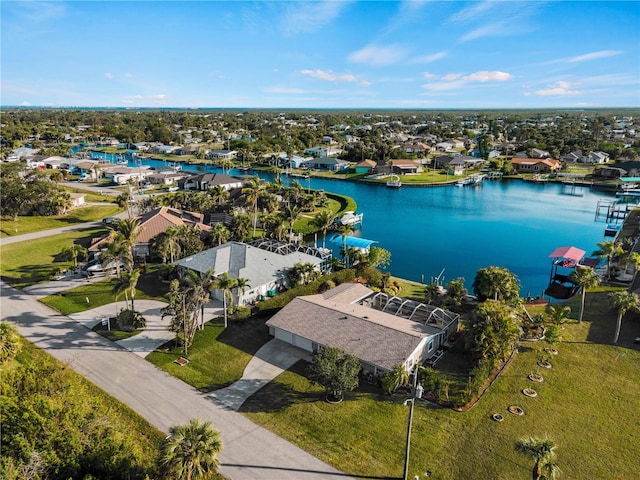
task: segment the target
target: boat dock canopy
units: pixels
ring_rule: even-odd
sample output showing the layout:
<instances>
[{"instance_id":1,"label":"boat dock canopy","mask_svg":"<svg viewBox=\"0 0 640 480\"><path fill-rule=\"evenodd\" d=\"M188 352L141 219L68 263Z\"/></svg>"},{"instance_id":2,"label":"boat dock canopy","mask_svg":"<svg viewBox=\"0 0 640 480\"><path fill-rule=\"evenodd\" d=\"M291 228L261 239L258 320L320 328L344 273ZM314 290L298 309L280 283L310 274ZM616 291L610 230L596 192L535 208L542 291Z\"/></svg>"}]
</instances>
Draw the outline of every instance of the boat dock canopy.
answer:
<instances>
[{"instance_id":1,"label":"boat dock canopy","mask_svg":"<svg viewBox=\"0 0 640 480\"><path fill-rule=\"evenodd\" d=\"M577 263L583 258L586 252L583 250L576 247L571 246L569 247L559 247L554 250L549 256L549 258L555 258L557 259L562 258L573 261Z\"/></svg>"},{"instance_id":2,"label":"boat dock canopy","mask_svg":"<svg viewBox=\"0 0 640 480\"><path fill-rule=\"evenodd\" d=\"M352 247L361 249L365 250L369 248L373 243L377 243L376 241L350 236L346 236L346 244L347 248ZM342 234L337 233L332 235L330 239L331 243L342 245L343 243Z\"/></svg>"}]
</instances>

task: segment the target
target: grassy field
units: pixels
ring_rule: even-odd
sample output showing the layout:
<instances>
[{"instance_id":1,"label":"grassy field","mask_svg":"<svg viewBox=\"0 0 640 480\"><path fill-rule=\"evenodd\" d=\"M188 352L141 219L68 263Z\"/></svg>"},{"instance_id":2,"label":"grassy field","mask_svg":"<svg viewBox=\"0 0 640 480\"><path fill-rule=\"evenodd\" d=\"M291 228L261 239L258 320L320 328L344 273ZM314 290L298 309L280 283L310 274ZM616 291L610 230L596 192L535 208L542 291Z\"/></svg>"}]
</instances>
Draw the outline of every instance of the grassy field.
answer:
<instances>
[{"instance_id":1,"label":"grassy field","mask_svg":"<svg viewBox=\"0 0 640 480\"><path fill-rule=\"evenodd\" d=\"M114 302L112 278L106 278L98 282L88 283L55 295L45 297L39 301L66 315L76 313ZM158 281L154 264L145 273L141 274L136 291L135 300L145 299L166 301L165 296L168 291L168 285ZM119 301L124 309L124 295L121 295ZM87 297L90 303L86 302Z\"/></svg>"},{"instance_id":2,"label":"grassy field","mask_svg":"<svg viewBox=\"0 0 640 480\"><path fill-rule=\"evenodd\" d=\"M184 355L182 347L175 347L171 345L150 354L146 359L165 371L204 392L226 387L241 377L246 366L253 355L261 346L269 340L268 332L263 319L249 319L241 321L232 321L227 329L220 323L207 322L203 331L197 332L193 344L190 348L188 356L190 363L184 366L179 366L173 363L176 359Z\"/></svg>"},{"instance_id":3,"label":"grassy field","mask_svg":"<svg viewBox=\"0 0 640 480\"><path fill-rule=\"evenodd\" d=\"M558 445L558 461L564 472L563 478L601 478L634 479L637 475L635 450L640 422L640 354L638 350L592 342L606 340L613 332L614 313L605 308L608 314L583 323L567 325L563 333L567 340L559 346L560 354L552 360L552 370L540 369L546 380L539 384L529 381L527 375L538 370L536 363L539 351L546 344L523 344L515 359L475 407L464 414L418 402L414 416L410 478L430 470L435 478L445 479L480 478L503 479L529 478L532 461L513 452L515 439L526 436L550 436ZM349 395L343 404L331 405L325 402L322 389L311 384L305 377L305 365L300 363L249 399L241 409L248 417L351 475L380 478L401 476L402 471L408 407L403 406L404 395L385 396L374 392L367 386ZM522 418L509 414L506 409L515 403L526 411ZM528 386L539 391L536 398L525 397L520 391ZM492 413L501 413L506 418L500 424L491 419ZM628 344L633 333L632 326L626 330L623 342Z\"/></svg>"},{"instance_id":4,"label":"grassy field","mask_svg":"<svg viewBox=\"0 0 640 480\"><path fill-rule=\"evenodd\" d=\"M93 228L80 231L76 231L38 239L6 245L0 249L0 274L3 280L15 287L20 288L37 283L50 280L59 268L73 268L72 262L63 260L60 254L63 249L77 243L88 246L91 238L99 236L106 231L102 228Z\"/></svg>"},{"instance_id":5,"label":"grassy field","mask_svg":"<svg viewBox=\"0 0 640 480\"><path fill-rule=\"evenodd\" d=\"M0 223L0 238L4 238L12 236L53 229L66 227L81 223L97 221L105 217L114 215L122 210L114 204L105 204L105 206L88 206L76 209L63 216L50 216L46 217L38 216L21 216L15 223L12 219L4 217Z\"/></svg>"}]
</instances>

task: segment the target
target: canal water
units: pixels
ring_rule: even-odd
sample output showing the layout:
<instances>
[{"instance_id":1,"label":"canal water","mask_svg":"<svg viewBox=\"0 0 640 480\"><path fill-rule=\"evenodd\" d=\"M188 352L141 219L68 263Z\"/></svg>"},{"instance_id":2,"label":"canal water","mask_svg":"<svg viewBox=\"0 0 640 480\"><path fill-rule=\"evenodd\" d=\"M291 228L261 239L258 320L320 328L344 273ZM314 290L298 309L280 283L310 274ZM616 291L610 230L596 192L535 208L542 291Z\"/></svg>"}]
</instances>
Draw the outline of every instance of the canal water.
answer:
<instances>
[{"instance_id":1,"label":"canal water","mask_svg":"<svg viewBox=\"0 0 640 480\"><path fill-rule=\"evenodd\" d=\"M486 181L479 186L423 188L403 186L400 190L354 182L314 178L297 178L303 187L348 195L356 200L358 213L364 213L363 226L353 235L376 241L376 245L389 250L393 256L389 271L395 276L427 283L444 270L441 278L445 283L461 276L470 291L476 270L492 265L508 268L517 276L521 285L521 296L539 296L548 284L551 265L548 255L558 246L575 246L586 251L588 256L597 248L596 243L603 240L605 223L594 220L597 201L608 197L604 193L556 184L536 184L519 181ZM218 168L210 166L183 165L183 170L221 172ZM166 166L164 161L144 159L141 164L157 168ZM272 180L273 174L259 173L262 178ZM232 169L231 174L243 173ZM285 185L289 180L283 177Z\"/></svg>"}]
</instances>

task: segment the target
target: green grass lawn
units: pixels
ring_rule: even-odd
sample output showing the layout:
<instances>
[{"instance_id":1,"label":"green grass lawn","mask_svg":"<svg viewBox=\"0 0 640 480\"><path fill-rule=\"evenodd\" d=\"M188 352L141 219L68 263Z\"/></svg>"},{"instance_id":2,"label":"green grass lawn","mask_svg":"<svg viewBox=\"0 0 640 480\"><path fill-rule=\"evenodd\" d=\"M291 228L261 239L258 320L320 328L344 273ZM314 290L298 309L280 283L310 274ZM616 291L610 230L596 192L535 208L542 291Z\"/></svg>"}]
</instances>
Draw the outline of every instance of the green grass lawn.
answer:
<instances>
[{"instance_id":1,"label":"green grass lawn","mask_svg":"<svg viewBox=\"0 0 640 480\"><path fill-rule=\"evenodd\" d=\"M3 217L0 223L0 238L53 229L71 226L76 224L100 220L105 217L114 215L122 210L114 204L105 204L105 206L86 206L70 211L67 215L59 216L20 216L16 222L9 218Z\"/></svg>"},{"instance_id":2,"label":"green grass lawn","mask_svg":"<svg viewBox=\"0 0 640 480\"><path fill-rule=\"evenodd\" d=\"M552 359L552 370L539 369L546 381L540 384L529 381L527 375L537 370L536 360L545 343L524 343L513 361L475 407L464 414L418 402L414 417L409 479L431 469L434 478L447 479L487 478L496 479L529 478L532 460L514 453L513 446L516 439L527 436L550 436L558 445L558 461L564 473L563 478L610 478L631 479L637 476L637 455L635 450L640 422L640 353L638 349L605 344L612 334L615 315L607 306L606 291L587 296L586 321L579 325L575 322L564 326L565 341L558 346L559 355ZM249 399L241 409L248 417L347 473L355 476L400 477L402 471L408 408L402 405L404 394L387 396L374 392L368 385L346 397L346 401L336 406L325 403L322 389L310 383L305 376L305 364L299 363ZM632 338L640 332L640 321L625 320L621 344L633 348ZM526 411L523 417L517 417L506 412L509 405L518 405ZM528 386L538 391L537 398L527 398L520 391ZM502 413L506 419L499 423L491 419L492 413Z\"/></svg>"},{"instance_id":3,"label":"green grass lawn","mask_svg":"<svg viewBox=\"0 0 640 480\"><path fill-rule=\"evenodd\" d=\"M51 295L43 298L40 301L65 315L81 312L114 302L113 292L113 285L110 278L106 278L98 282L88 283L55 295ZM157 277L154 273L155 269L149 269L146 273L142 274L139 281L134 302L135 307L135 300L145 299L166 301L164 296L168 290L168 285L158 281ZM124 309L124 296L121 296L119 302ZM89 303L85 300L89 298Z\"/></svg>"},{"instance_id":4,"label":"green grass lawn","mask_svg":"<svg viewBox=\"0 0 640 480\"><path fill-rule=\"evenodd\" d=\"M223 388L242 377L243 371L255 352L269 340L267 328L264 324L265 319L250 319L241 321L231 321L227 330L220 322L206 322L204 330L197 332L193 344L189 349L188 358L191 362L183 367L173 363L176 359L184 355L182 347L175 347L171 344L150 354L146 359L170 374L182 380L203 392Z\"/></svg>"},{"instance_id":5,"label":"green grass lawn","mask_svg":"<svg viewBox=\"0 0 640 480\"><path fill-rule=\"evenodd\" d=\"M56 271L62 268L73 268L72 261L62 260L60 254L63 249L77 243L81 244L85 247L89 245L91 238L101 236L106 230L102 228L94 228L81 231L76 231L33 240L6 245L0 248L0 274L3 280L17 288L22 288L29 285L50 280Z\"/></svg>"}]
</instances>

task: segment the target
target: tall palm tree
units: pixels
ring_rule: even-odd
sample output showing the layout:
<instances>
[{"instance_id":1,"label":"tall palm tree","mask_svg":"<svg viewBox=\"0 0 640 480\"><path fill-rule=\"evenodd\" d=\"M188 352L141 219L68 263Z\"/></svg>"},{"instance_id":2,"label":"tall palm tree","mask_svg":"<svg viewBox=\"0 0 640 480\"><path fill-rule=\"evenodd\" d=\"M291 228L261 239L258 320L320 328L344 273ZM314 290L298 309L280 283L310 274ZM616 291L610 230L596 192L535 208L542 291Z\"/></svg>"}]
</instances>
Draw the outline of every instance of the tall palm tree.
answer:
<instances>
[{"instance_id":1,"label":"tall palm tree","mask_svg":"<svg viewBox=\"0 0 640 480\"><path fill-rule=\"evenodd\" d=\"M127 286L131 300L131 312L135 311L134 304L134 300L136 292L136 288L140 277L140 270L136 268L130 272L126 272L123 276L127 283Z\"/></svg>"},{"instance_id":2,"label":"tall palm tree","mask_svg":"<svg viewBox=\"0 0 640 480\"><path fill-rule=\"evenodd\" d=\"M114 223L115 237L125 245L129 252L128 262L126 262L127 269L131 272L133 268L133 250L136 240L142 229L139 220L135 218L130 218L126 219L122 219Z\"/></svg>"},{"instance_id":3,"label":"tall palm tree","mask_svg":"<svg viewBox=\"0 0 640 480\"><path fill-rule=\"evenodd\" d=\"M260 182L259 177L255 176L251 177L247 180L247 186L242 189L242 193L246 196L247 203L251 205L253 210L253 236L255 237L256 232L257 216L257 212L258 202L263 192L266 188L266 186Z\"/></svg>"},{"instance_id":4,"label":"tall palm tree","mask_svg":"<svg viewBox=\"0 0 640 480\"><path fill-rule=\"evenodd\" d=\"M175 226L167 228L161 237L158 245L158 249L162 256L164 261L166 261L167 253L171 264L173 263L176 257L180 254L181 248L179 236L179 231Z\"/></svg>"},{"instance_id":5,"label":"tall palm tree","mask_svg":"<svg viewBox=\"0 0 640 480\"><path fill-rule=\"evenodd\" d=\"M327 210L322 210L315 216L311 222L313 225L321 230L323 234L323 248L326 248L326 235L328 230L334 225L336 217Z\"/></svg>"},{"instance_id":6,"label":"tall palm tree","mask_svg":"<svg viewBox=\"0 0 640 480\"><path fill-rule=\"evenodd\" d=\"M600 278L592 268L577 266L569 276L570 280L581 287L581 304L579 318L579 323L582 323L584 310L586 293L587 289L596 287L600 282Z\"/></svg>"},{"instance_id":7,"label":"tall palm tree","mask_svg":"<svg viewBox=\"0 0 640 480\"><path fill-rule=\"evenodd\" d=\"M217 246L227 242L231 234L228 228L222 223L217 222L213 224L209 233L210 237Z\"/></svg>"},{"instance_id":8,"label":"tall palm tree","mask_svg":"<svg viewBox=\"0 0 640 480\"><path fill-rule=\"evenodd\" d=\"M347 252L347 236L354 231L354 226L351 224L340 224L337 231L341 234L343 246L341 251L343 256L343 260L346 260L345 256Z\"/></svg>"},{"instance_id":9,"label":"tall palm tree","mask_svg":"<svg viewBox=\"0 0 640 480\"><path fill-rule=\"evenodd\" d=\"M553 441L547 438L542 439L530 438L516 440L515 447L516 452L524 454L533 457L535 461L532 471L532 480L541 480L543 477L543 471L546 470L552 475L544 478L555 478L558 472L558 469L554 462L556 445Z\"/></svg>"},{"instance_id":10,"label":"tall palm tree","mask_svg":"<svg viewBox=\"0 0 640 480\"><path fill-rule=\"evenodd\" d=\"M620 334L622 318L629 311L640 311L640 298L634 293L626 291L619 291L617 292L613 292L609 295L612 300L613 306L618 312L615 332L614 334L613 343L617 343Z\"/></svg>"},{"instance_id":11,"label":"tall palm tree","mask_svg":"<svg viewBox=\"0 0 640 480\"><path fill-rule=\"evenodd\" d=\"M213 427L211 422L203 422L193 418L187 425L175 426L170 429L170 434L163 442L161 446L160 463L173 478L180 480L195 480L211 478L219 466L218 455L222 449L222 444L220 433Z\"/></svg>"},{"instance_id":12,"label":"tall palm tree","mask_svg":"<svg viewBox=\"0 0 640 480\"><path fill-rule=\"evenodd\" d=\"M620 256L623 252L622 246L615 242L611 240L601 242L597 243L598 249L591 254L594 256L596 256L601 259L606 259L607 263L607 279L611 279L611 262L613 258Z\"/></svg>"},{"instance_id":13,"label":"tall palm tree","mask_svg":"<svg viewBox=\"0 0 640 480\"><path fill-rule=\"evenodd\" d=\"M64 248L61 253L67 258L72 258L74 268L77 267L78 258L86 258L88 253L86 248L79 244L73 244L72 246Z\"/></svg>"},{"instance_id":14,"label":"tall palm tree","mask_svg":"<svg viewBox=\"0 0 640 480\"><path fill-rule=\"evenodd\" d=\"M217 278L215 284L215 288L221 290L223 299L224 319L224 324L226 329L228 326L228 320L227 301L228 299L233 300L232 295L232 290L235 286L235 279L230 278L227 272L225 272Z\"/></svg>"},{"instance_id":15,"label":"tall palm tree","mask_svg":"<svg viewBox=\"0 0 640 480\"><path fill-rule=\"evenodd\" d=\"M301 209L294 205L289 205L285 207L285 213L290 225L289 236L290 242L293 237L293 226L295 222L301 213Z\"/></svg>"},{"instance_id":16,"label":"tall palm tree","mask_svg":"<svg viewBox=\"0 0 640 480\"><path fill-rule=\"evenodd\" d=\"M554 325L560 325L566 321L571 312L571 307L564 305L558 304L549 306L549 313L552 321Z\"/></svg>"},{"instance_id":17,"label":"tall palm tree","mask_svg":"<svg viewBox=\"0 0 640 480\"><path fill-rule=\"evenodd\" d=\"M122 276L118 276L112 279L113 288L112 289L112 293L114 297L114 301L117 303L119 300L121 295L124 294L125 296L125 308L128 309L128 291L129 281L123 274Z\"/></svg>"},{"instance_id":18,"label":"tall palm tree","mask_svg":"<svg viewBox=\"0 0 640 480\"><path fill-rule=\"evenodd\" d=\"M130 251L124 243L116 236L113 241L106 244L106 249L102 250L99 258L104 270L108 272L110 266L115 265L116 276L120 277L121 273L121 265L130 265Z\"/></svg>"},{"instance_id":19,"label":"tall palm tree","mask_svg":"<svg viewBox=\"0 0 640 480\"><path fill-rule=\"evenodd\" d=\"M218 208L221 204L229 198L229 192L221 185L215 185L214 187L209 189L208 193L211 198L215 203Z\"/></svg>"},{"instance_id":20,"label":"tall palm tree","mask_svg":"<svg viewBox=\"0 0 640 480\"><path fill-rule=\"evenodd\" d=\"M248 282L249 280L245 278L240 277L236 279L235 278L235 283L236 293L238 294L238 298L240 298L240 294L244 295L245 292L247 288L251 287L251 286Z\"/></svg>"},{"instance_id":21,"label":"tall palm tree","mask_svg":"<svg viewBox=\"0 0 640 480\"><path fill-rule=\"evenodd\" d=\"M204 328L204 306L210 301L210 291L216 285L216 280L213 269L209 269L201 275L192 270L187 270L183 278L183 282L185 286L189 291L191 299L195 309L200 312L200 324L201 328Z\"/></svg>"}]
</instances>

